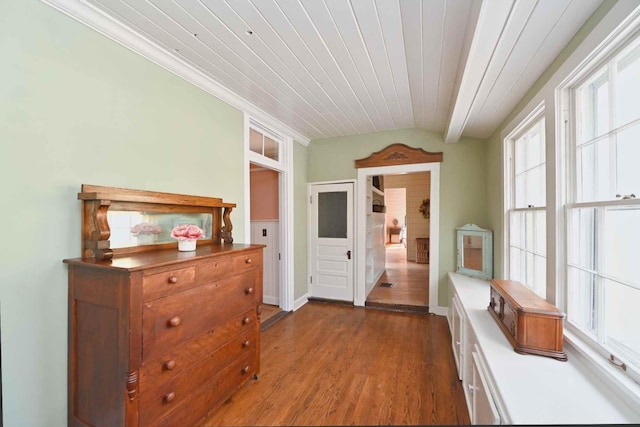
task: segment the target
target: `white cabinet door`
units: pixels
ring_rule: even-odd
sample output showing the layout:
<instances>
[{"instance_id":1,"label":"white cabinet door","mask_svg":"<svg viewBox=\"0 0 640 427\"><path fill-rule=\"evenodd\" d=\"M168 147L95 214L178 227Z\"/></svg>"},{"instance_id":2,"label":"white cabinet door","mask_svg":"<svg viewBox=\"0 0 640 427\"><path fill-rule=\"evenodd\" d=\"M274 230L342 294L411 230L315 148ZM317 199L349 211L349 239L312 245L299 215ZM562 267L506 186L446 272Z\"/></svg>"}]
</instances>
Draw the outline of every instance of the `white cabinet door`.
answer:
<instances>
[{"instance_id":1,"label":"white cabinet door","mask_svg":"<svg viewBox=\"0 0 640 427\"><path fill-rule=\"evenodd\" d=\"M453 300L455 293L453 285L450 279L449 280L449 287L448 289L449 301L447 313L447 319L451 335L453 336L453 313L454 309L453 304Z\"/></svg>"},{"instance_id":2,"label":"white cabinet door","mask_svg":"<svg viewBox=\"0 0 640 427\"><path fill-rule=\"evenodd\" d=\"M500 417L489 390L480 359L478 353L474 351L472 354L472 380L470 385L472 397L472 407L473 407L471 419L472 424L477 425L500 425Z\"/></svg>"},{"instance_id":3,"label":"white cabinet door","mask_svg":"<svg viewBox=\"0 0 640 427\"><path fill-rule=\"evenodd\" d=\"M463 366L462 362L463 358L463 348L462 344L463 340L463 328L464 322L463 313L457 301L457 298L454 297L452 301L452 347L455 361L458 372L458 378L462 380L462 372Z\"/></svg>"},{"instance_id":4,"label":"white cabinet door","mask_svg":"<svg viewBox=\"0 0 640 427\"><path fill-rule=\"evenodd\" d=\"M476 338L472 329L469 325L465 325L464 328L465 333L463 338L462 347L462 384L465 397L470 418L473 418L473 382L474 380L472 354L476 344Z\"/></svg>"}]
</instances>

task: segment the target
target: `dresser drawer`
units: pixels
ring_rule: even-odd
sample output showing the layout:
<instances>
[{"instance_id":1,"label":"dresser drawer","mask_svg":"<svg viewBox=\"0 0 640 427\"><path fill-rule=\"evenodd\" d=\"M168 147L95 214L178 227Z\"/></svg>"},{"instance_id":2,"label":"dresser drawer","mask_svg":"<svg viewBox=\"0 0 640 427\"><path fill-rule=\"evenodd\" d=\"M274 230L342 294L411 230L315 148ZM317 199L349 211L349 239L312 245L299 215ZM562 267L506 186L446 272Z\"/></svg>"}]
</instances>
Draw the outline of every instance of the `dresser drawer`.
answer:
<instances>
[{"instance_id":1,"label":"dresser drawer","mask_svg":"<svg viewBox=\"0 0 640 427\"><path fill-rule=\"evenodd\" d=\"M248 251L238 255L234 255L232 258L232 270L233 274L240 273L248 270L254 268L258 268L262 266L262 250L255 250L253 251Z\"/></svg>"},{"instance_id":2,"label":"dresser drawer","mask_svg":"<svg viewBox=\"0 0 640 427\"><path fill-rule=\"evenodd\" d=\"M239 335L251 334L242 341L257 341L260 326L257 319L256 308L253 307L243 313L232 317L222 325L180 345L157 357L143 363L140 370L140 390L152 390L188 370L195 364L210 356L212 352Z\"/></svg>"},{"instance_id":3,"label":"dresser drawer","mask_svg":"<svg viewBox=\"0 0 640 427\"><path fill-rule=\"evenodd\" d=\"M170 269L153 274L145 275L142 280L143 300L147 301L166 296L196 286L196 266L192 265L187 267Z\"/></svg>"},{"instance_id":4,"label":"dresser drawer","mask_svg":"<svg viewBox=\"0 0 640 427\"><path fill-rule=\"evenodd\" d=\"M198 282L202 283L207 283L219 280L230 275L232 259L232 255L224 255L201 261L197 265L198 268L197 273Z\"/></svg>"},{"instance_id":5,"label":"dresser drawer","mask_svg":"<svg viewBox=\"0 0 640 427\"><path fill-rule=\"evenodd\" d=\"M259 304L260 281L258 280L261 270L251 270L244 273L219 281L187 290L167 297L143 303L143 360L165 352L174 346L209 331L222 324L231 316L245 311Z\"/></svg>"},{"instance_id":6,"label":"dresser drawer","mask_svg":"<svg viewBox=\"0 0 640 427\"><path fill-rule=\"evenodd\" d=\"M167 409L167 415L153 423L153 427L193 426L209 414L205 409L219 407L230 395L258 373L257 361L258 359L257 355L246 355L236 360L208 383L198 389L192 391L189 399L177 405L173 410ZM146 425L141 422L141 426Z\"/></svg>"},{"instance_id":7,"label":"dresser drawer","mask_svg":"<svg viewBox=\"0 0 640 427\"><path fill-rule=\"evenodd\" d=\"M178 375L154 389L150 390L140 389L140 422L142 426L155 425L154 421L178 406L190 397L191 393L208 383L227 367L231 365L240 358L247 361L241 369L247 366L248 360L256 360L257 333L249 331L245 334L237 336L200 361Z\"/></svg>"}]
</instances>

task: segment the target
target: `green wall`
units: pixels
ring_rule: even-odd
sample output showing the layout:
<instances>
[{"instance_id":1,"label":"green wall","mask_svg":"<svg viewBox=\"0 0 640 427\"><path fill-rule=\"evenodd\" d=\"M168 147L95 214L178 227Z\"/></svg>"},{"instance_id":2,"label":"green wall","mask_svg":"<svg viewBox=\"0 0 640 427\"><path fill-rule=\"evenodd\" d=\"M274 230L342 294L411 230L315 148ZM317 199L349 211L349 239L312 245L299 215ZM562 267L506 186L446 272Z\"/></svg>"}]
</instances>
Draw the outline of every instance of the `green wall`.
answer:
<instances>
[{"instance_id":1,"label":"green wall","mask_svg":"<svg viewBox=\"0 0 640 427\"><path fill-rule=\"evenodd\" d=\"M394 143L399 143L433 152L443 152L443 160L440 173L440 224L439 305L446 306L447 296L446 273L455 270L456 261L455 246L455 229L467 223L474 223L482 227L487 227L486 176L486 149L484 141L464 138L457 144L444 144L442 134L419 129L403 129L405 130L389 131L312 141L308 148L308 181L313 182L358 178L354 160L366 157Z\"/></svg>"},{"instance_id":2,"label":"green wall","mask_svg":"<svg viewBox=\"0 0 640 427\"><path fill-rule=\"evenodd\" d=\"M80 239L81 204L76 197L82 183L219 197L239 204L232 214L235 241L242 242L245 235L243 227L243 114L239 111L37 0L5 0L0 3L0 77L0 185L3 202L1 218L5 228L0 247L1 272L0 293L4 425L12 427L65 426L67 416L67 270L62 259L81 256Z\"/></svg>"}]
</instances>

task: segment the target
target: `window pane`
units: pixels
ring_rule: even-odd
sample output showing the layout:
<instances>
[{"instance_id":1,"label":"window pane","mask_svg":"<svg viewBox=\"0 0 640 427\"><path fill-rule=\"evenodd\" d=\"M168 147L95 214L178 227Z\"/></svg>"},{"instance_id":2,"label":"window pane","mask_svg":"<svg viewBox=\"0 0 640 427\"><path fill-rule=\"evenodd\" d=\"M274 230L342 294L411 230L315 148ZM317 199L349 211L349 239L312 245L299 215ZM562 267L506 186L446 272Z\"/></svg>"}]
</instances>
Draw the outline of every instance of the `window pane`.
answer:
<instances>
[{"instance_id":1,"label":"window pane","mask_svg":"<svg viewBox=\"0 0 640 427\"><path fill-rule=\"evenodd\" d=\"M511 247L510 252L510 270L509 279L516 281L524 282L521 274L520 263L520 258L522 251L516 248Z\"/></svg>"},{"instance_id":2,"label":"window pane","mask_svg":"<svg viewBox=\"0 0 640 427\"><path fill-rule=\"evenodd\" d=\"M527 206L531 205L535 207L541 207L546 205L545 194L545 172L544 165L540 165L531 170L527 171L526 190L526 202Z\"/></svg>"},{"instance_id":3,"label":"window pane","mask_svg":"<svg viewBox=\"0 0 640 427\"><path fill-rule=\"evenodd\" d=\"M595 275L582 271L569 266L568 285L567 319L583 331L593 336L596 332L597 326L596 300L595 281Z\"/></svg>"},{"instance_id":4,"label":"window pane","mask_svg":"<svg viewBox=\"0 0 640 427\"><path fill-rule=\"evenodd\" d=\"M516 198L514 207L518 208L533 207L540 207L545 206L546 202L545 197L545 169L544 164L530 169L515 177L515 193Z\"/></svg>"},{"instance_id":5,"label":"window pane","mask_svg":"<svg viewBox=\"0 0 640 427\"><path fill-rule=\"evenodd\" d=\"M638 257L640 241L640 207L627 207L625 208L608 208L605 213L604 221L603 248L602 254L603 260L603 274L640 287L640 269L638 265Z\"/></svg>"},{"instance_id":6,"label":"window pane","mask_svg":"<svg viewBox=\"0 0 640 427\"><path fill-rule=\"evenodd\" d=\"M571 211L569 223L570 231L570 240L569 245L570 263L574 264L586 269L595 270L595 208L584 208L582 209L575 209Z\"/></svg>"},{"instance_id":7,"label":"window pane","mask_svg":"<svg viewBox=\"0 0 640 427\"><path fill-rule=\"evenodd\" d=\"M347 191L340 192L323 192L318 194L318 238L347 238Z\"/></svg>"},{"instance_id":8,"label":"window pane","mask_svg":"<svg viewBox=\"0 0 640 427\"><path fill-rule=\"evenodd\" d=\"M265 137L264 140L264 156L265 156L274 160L279 160L279 144L275 141L269 137Z\"/></svg>"},{"instance_id":9,"label":"window pane","mask_svg":"<svg viewBox=\"0 0 640 427\"><path fill-rule=\"evenodd\" d=\"M522 148L526 142L526 135L514 141L514 155L515 159L514 168L514 173L518 174L526 169L526 154L525 156L526 151Z\"/></svg>"},{"instance_id":10,"label":"window pane","mask_svg":"<svg viewBox=\"0 0 640 427\"><path fill-rule=\"evenodd\" d=\"M611 189L610 182L609 142L608 139L600 139L597 142L578 148L579 162L578 187L579 201L585 202L594 201L611 200L615 199L615 195Z\"/></svg>"},{"instance_id":11,"label":"window pane","mask_svg":"<svg viewBox=\"0 0 640 427\"><path fill-rule=\"evenodd\" d=\"M606 66L593 78L578 89L579 103L579 113L581 125L579 143L588 141L609 131L608 117L609 115L609 95L607 69Z\"/></svg>"},{"instance_id":12,"label":"window pane","mask_svg":"<svg viewBox=\"0 0 640 427\"><path fill-rule=\"evenodd\" d=\"M516 247L521 248L523 239L521 231L524 229L524 212L511 212L510 231L509 235L510 237L510 245Z\"/></svg>"},{"instance_id":13,"label":"window pane","mask_svg":"<svg viewBox=\"0 0 640 427\"><path fill-rule=\"evenodd\" d=\"M533 252L535 243L534 240L534 231L533 216L533 212L526 212L525 226L524 230L525 236L525 249L530 252Z\"/></svg>"},{"instance_id":14,"label":"window pane","mask_svg":"<svg viewBox=\"0 0 640 427\"><path fill-rule=\"evenodd\" d=\"M546 258L535 255L534 258L534 276L533 289L536 293L544 298L546 295Z\"/></svg>"},{"instance_id":15,"label":"window pane","mask_svg":"<svg viewBox=\"0 0 640 427\"><path fill-rule=\"evenodd\" d=\"M535 279L534 275L535 271L534 266L534 254L527 252L525 258L525 270L526 270L524 283L531 288L533 288L535 283Z\"/></svg>"},{"instance_id":16,"label":"window pane","mask_svg":"<svg viewBox=\"0 0 640 427\"><path fill-rule=\"evenodd\" d=\"M616 64L616 79L615 112L616 126L621 126L634 120L640 118L640 87L640 42L625 50Z\"/></svg>"},{"instance_id":17,"label":"window pane","mask_svg":"<svg viewBox=\"0 0 640 427\"><path fill-rule=\"evenodd\" d=\"M617 179L616 194L625 195L635 194L637 198L640 197L640 123L632 126L617 134L616 153L616 167Z\"/></svg>"},{"instance_id":18,"label":"window pane","mask_svg":"<svg viewBox=\"0 0 640 427\"><path fill-rule=\"evenodd\" d=\"M546 211L535 211L533 213L535 224L535 244L534 249L535 253L542 256L546 256Z\"/></svg>"},{"instance_id":19,"label":"window pane","mask_svg":"<svg viewBox=\"0 0 640 427\"><path fill-rule=\"evenodd\" d=\"M527 134L527 139L524 150L525 152L525 168L527 169L544 163L544 135L540 134L545 130L539 126L541 125L535 125Z\"/></svg>"},{"instance_id":20,"label":"window pane","mask_svg":"<svg viewBox=\"0 0 640 427\"><path fill-rule=\"evenodd\" d=\"M640 310L637 309L640 305L640 290L609 280L605 280L605 323L606 327L605 336L605 345L637 366L640 366L640 329L637 328L640 323Z\"/></svg>"},{"instance_id":21,"label":"window pane","mask_svg":"<svg viewBox=\"0 0 640 427\"><path fill-rule=\"evenodd\" d=\"M527 176L524 174L515 176L515 201L514 208L520 208L527 207L526 200L526 182Z\"/></svg>"},{"instance_id":22,"label":"window pane","mask_svg":"<svg viewBox=\"0 0 640 427\"><path fill-rule=\"evenodd\" d=\"M250 149L251 151L262 155L263 153L263 135L255 130L254 129L250 129Z\"/></svg>"}]
</instances>

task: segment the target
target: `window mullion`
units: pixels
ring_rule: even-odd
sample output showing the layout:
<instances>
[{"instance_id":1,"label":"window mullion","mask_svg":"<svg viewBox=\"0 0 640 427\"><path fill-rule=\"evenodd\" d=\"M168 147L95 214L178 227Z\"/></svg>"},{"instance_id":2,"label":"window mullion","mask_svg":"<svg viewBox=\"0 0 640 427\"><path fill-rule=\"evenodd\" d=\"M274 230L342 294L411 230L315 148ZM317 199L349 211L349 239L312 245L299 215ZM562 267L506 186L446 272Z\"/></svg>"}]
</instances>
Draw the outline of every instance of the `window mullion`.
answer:
<instances>
[{"instance_id":1,"label":"window mullion","mask_svg":"<svg viewBox=\"0 0 640 427\"><path fill-rule=\"evenodd\" d=\"M606 329L605 322L606 316L605 309L606 305L605 300L606 296L605 279L601 274L604 270L604 258L601 254L601 249L603 246L605 234L604 226L604 222L605 207L601 206L595 209L595 225L594 254L595 260L594 264L597 296L596 298L597 316L597 328L596 330L598 343L604 346Z\"/></svg>"},{"instance_id":2,"label":"window mullion","mask_svg":"<svg viewBox=\"0 0 640 427\"><path fill-rule=\"evenodd\" d=\"M609 103L609 135L608 139L609 145L609 195L610 199L615 199L617 187L617 178L616 169L617 165L616 154L616 137L617 131L614 131L616 124L615 118L616 114L615 108L616 94L615 90L616 86L615 77L616 61L612 61L608 66Z\"/></svg>"}]
</instances>

